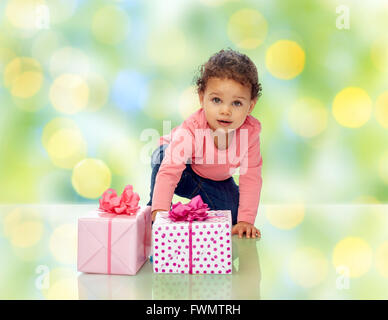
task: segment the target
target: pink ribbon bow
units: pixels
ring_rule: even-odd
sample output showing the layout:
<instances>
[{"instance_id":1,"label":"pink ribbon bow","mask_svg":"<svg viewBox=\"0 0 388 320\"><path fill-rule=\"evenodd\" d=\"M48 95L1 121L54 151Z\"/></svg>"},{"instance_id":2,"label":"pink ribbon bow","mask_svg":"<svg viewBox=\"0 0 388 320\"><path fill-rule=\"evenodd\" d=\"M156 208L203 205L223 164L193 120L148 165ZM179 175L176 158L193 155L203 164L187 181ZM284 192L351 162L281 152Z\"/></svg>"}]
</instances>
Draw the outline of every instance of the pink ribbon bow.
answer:
<instances>
[{"instance_id":1,"label":"pink ribbon bow","mask_svg":"<svg viewBox=\"0 0 388 320\"><path fill-rule=\"evenodd\" d=\"M203 201L200 195L196 195L188 204L183 204L180 202L172 205L172 209L169 212L169 218L175 222L178 221L187 221L191 222L195 220L200 221L205 220L209 218L207 210L209 209L207 204L203 202Z\"/></svg>"},{"instance_id":2,"label":"pink ribbon bow","mask_svg":"<svg viewBox=\"0 0 388 320\"><path fill-rule=\"evenodd\" d=\"M99 200L99 205L100 203L99 209L105 212L117 214L122 214L133 215L137 212L140 207L138 204L140 199L139 195L135 192L133 192L133 185L127 185L122 193L119 197L114 189L107 189Z\"/></svg>"}]
</instances>

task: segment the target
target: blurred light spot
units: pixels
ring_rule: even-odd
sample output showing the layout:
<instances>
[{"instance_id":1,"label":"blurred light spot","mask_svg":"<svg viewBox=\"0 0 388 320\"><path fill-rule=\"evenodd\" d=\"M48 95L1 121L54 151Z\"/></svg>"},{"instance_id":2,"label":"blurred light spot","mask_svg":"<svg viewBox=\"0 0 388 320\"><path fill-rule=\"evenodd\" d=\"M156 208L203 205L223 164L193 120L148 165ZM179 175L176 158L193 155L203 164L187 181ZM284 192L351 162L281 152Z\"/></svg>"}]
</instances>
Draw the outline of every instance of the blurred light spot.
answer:
<instances>
[{"instance_id":1,"label":"blurred light spot","mask_svg":"<svg viewBox=\"0 0 388 320\"><path fill-rule=\"evenodd\" d=\"M321 202L328 202L333 201L333 196L336 201L343 199L342 195L356 187L356 189L352 192L359 192L360 188L356 186L359 182L357 175L354 174L357 170L356 164L354 160L354 155L351 150L344 148L340 145L333 143L336 139L336 134L333 129L327 133L333 136L324 143L318 152L312 153L311 172L309 176L309 181L315 185L319 185L319 188L311 188L308 184L304 190L308 190L309 198L314 198Z\"/></svg>"},{"instance_id":2,"label":"blurred light spot","mask_svg":"<svg viewBox=\"0 0 388 320\"><path fill-rule=\"evenodd\" d=\"M356 204L381 204L379 200L375 197L370 195L362 195L353 200L352 202Z\"/></svg>"},{"instance_id":3,"label":"blurred light spot","mask_svg":"<svg viewBox=\"0 0 388 320\"><path fill-rule=\"evenodd\" d=\"M58 24L63 22L67 20L72 17L75 12L78 5L79 0L48 0L46 4L47 4L50 14L50 22L54 24Z\"/></svg>"},{"instance_id":4,"label":"blurred light spot","mask_svg":"<svg viewBox=\"0 0 388 320\"><path fill-rule=\"evenodd\" d=\"M34 263L41 261L41 259L47 255L47 253L45 249L41 244L42 244L41 240L39 241L37 245L26 247L24 247L12 246L12 253L14 257L18 260L19 260L19 263L24 262L36 262Z\"/></svg>"},{"instance_id":5,"label":"blurred light spot","mask_svg":"<svg viewBox=\"0 0 388 320\"><path fill-rule=\"evenodd\" d=\"M59 130L62 129L73 129L75 130L79 128L73 119L61 117L57 117L52 120L48 123L46 125L43 130L42 139L42 143L47 150L49 141L54 133Z\"/></svg>"},{"instance_id":6,"label":"blurred light spot","mask_svg":"<svg viewBox=\"0 0 388 320\"><path fill-rule=\"evenodd\" d=\"M21 221L22 217L21 210L19 209L15 209L11 211L11 212L7 214L3 220L3 230L4 236L9 237L12 233L14 229Z\"/></svg>"},{"instance_id":7,"label":"blurred light spot","mask_svg":"<svg viewBox=\"0 0 388 320\"><path fill-rule=\"evenodd\" d=\"M286 40L279 40L273 44L269 47L266 53L266 66L268 70L273 76L281 79L288 80L293 78L297 76L303 71L305 63L305 53L303 49L294 41Z\"/></svg>"},{"instance_id":8,"label":"blurred light spot","mask_svg":"<svg viewBox=\"0 0 388 320\"><path fill-rule=\"evenodd\" d=\"M12 245L12 253L14 257L20 261L26 261L30 262L39 260L45 254L43 245L37 245L42 238L44 231L43 221L40 213L37 209L25 206L21 206L13 209L4 216L2 223L4 236L9 239L9 240Z\"/></svg>"},{"instance_id":9,"label":"blurred light spot","mask_svg":"<svg viewBox=\"0 0 388 320\"><path fill-rule=\"evenodd\" d=\"M333 263L336 268L343 266L349 268L349 276L353 278L359 277L366 273L370 268L372 261L372 252L370 247L362 238L356 237L347 237L336 244L333 253Z\"/></svg>"},{"instance_id":10,"label":"blurred light spot","mask_svg":"<svg viewBox=\"0 0 388 320\"><path fill-rule=\"evenodd\" d=\"M89 72L90 68L90 62L88 56L84 52L77 48L69 47L64 47L54 52L50 60L50 73L54 78L66 73L75 74L85 75Z\"/></svg>"},{"instance_id":11,"label":"blurred light spot","mask_svg":"<svg viewBox=\"0 0 388 320\"><path fill-rule=\"evenodd\" d=\"M44 228L42 223L37 221L26 221L22 222L13 228L11 235L11 242L14 246L23 248L30 247L38 243L42 236Z\"/></svg>"},{"instance_id":12,"label":"blurred light spot","mask_svg":"<svg viewBox=\"0 0 388 320\"><path fill-rule=\"evenodd\" d=\"M50 59L54 53L54 52L58 51L61 46L65 43L65 39L58 33L51 30L42 30L36 37L31 46L31 52L32 56L40 61L44 64L50 65ZM64 62L67 63L69 62Z\"/></svg>"},{"instance_id":13,"label":"blurred light spot","mask_svg":"<svg viewBox=\"0 0 388 320\"><path fill-rule=\"evenodd\" d=\"M379 96L376 101L376 106L375 115L377 120L384 128L388 129L388 91L386 91Z\"/></svg>"},{"instance_id":14,"label":"blurred light spot","mask_svg":"<svg viewBox=\"0 0 388 320\"><path fill-rule=\"evenodd\" d=\"M30 97L24 98L13 96L12 97L12 104L21 110L32 113L44 108L49 104L48 97L48 86L47 81L43 81L43 84L40 90L34 95Z\"/></svg>"},{"instance_id":15,"label":"blurred light spot","mask_svg":"<svg viewBox=\"0 0 388 320\"><path fill-rule=\"evenodd\" d=\"M378 248L376 252L376 257L375 259L376 263L376 267L378 271L383 277L388 278L388 241L383 242Z\"/></svg>"},{"instance_id":16,"label":"blurred light spot","mask_svg":"<svg viewBox=\"0 0 388 320\"><path fill-rule=\"evenodd\" d=\"M55 268L50 270L50 272L45 276L50 278L48 282L50 286L47 289L42 287L41 291L46 299L78 299L78 293L76 280L77 276L77 272L72 268ZM46 279L43 280L46 281Z\"/></svg>"},{"instance_id":17,"label":"blurred light spot","mask_svg":"<svg viewBox=\"0 0 388 320\"><path fill-rule=\"evenodd\" d=\"M121 109L125 111L130 111L143 108L145 104L147 98L148 92L147 80L140 73L128 71L124 71L119 73L113 85L112 92L112 98L115 104Z\"/></svg>"},{"instance_id":18,"label":"blurred light spot","mask_svg":"<svg viewBox=\"0 0 388 320\"><path fill-rule=\"evenodd\" d=\"M379 160L378 165L378 171L379 175L386 185L387 183L388 185L388 150L386 150L382 155Z\"/></svg>"},{"instance_id":19,"label":"blurred light spot","mask_svg":"<svg viewBox=\"0 0 388 320\"><path fill-rule=\"evenodd\" d=\"M178 65L184 62L188 53L186 49L187 47L186 40L185 36L181 30L177 28L168 28L164 29L156 28L149 36L147 46L147 50L149 58L156 64L161 66L168 67Z\"/></svg>"},{"instance_id":20,"label":"blurred light spot","mask_svg":"<svg viewBox=\"0 0 388 320\"><path fill-rule=\"evenodd\" d=\"M129 19L126 13L118 7L109 5L99 9L93 16L91 28L92 28L92 32L95 38L99 41L106 44L113 45L125 40L129 29Z\"/></svg>"},{"instance_id":21,"label":"blurred light spot","mask_svg":"<svg viewBox=\"0 0 388 320\"><path fill-rule=\"evenodd\" d=\"M109 94L109 86L107 82L101 75L95 73L91 73L86 76L86 81L90 92L89 97L87 108L88 111L96 111L106 104Z\"/></svg>"},{"instance_id":22,"label":"blurred light spot","mask_svg":"<svg viewBox=\"0 0 388 320\"><path fill-rule=\"evenodd\" d=\"M184 90L182 94L181 94L178 102L179 112L183 120L184 119L185 119L190 115L201 107L198 96L195 86L190 86L190 87Z\"/></svg>"},{"instance_id":23,"label":"blurred light spot","mask_svg":"<svg viewBox=\"0 0 388 320\"><path fill-rule=\"evenodd\" d=\"M51 235L49 242L49 248L51 253L56 260L61 263L68 264L74 264L76 260L77 256L77 224L63 224L54 229Z\"/></svg>"},{"instance_id":24,"label":"blurred light spot","mask_svg":"<svg viewBox=\"0 0 388 320\"><path fill-rule=\"evenodd\" d=\"M38 92L41 87L43 78L42 74L37 72L25 72L19 76L14 82L12 87L11 94L16 97L25 98L33 96L36 92Z\"/></svg>"},{"instance_id":25,"label":"blurred light spot","mask_svg":"<svg viewBox=\"0 0 388 320\"><path fill-rule=\"evenodd\" d=\"M150 87L149 91L153 94L148 95L148 99L144 109L144 112L150 117L154 119L164 120L169 119L177 114L177 105L170 102L177 100L178 93L176 89L171 82L163 79L156 79L151 82L149 86Z\"/></svg>"},{"instance_id":26,"label":"blurred light spot","mask_svg":"<svg viewBox=\"0 0 388 320\"><path fill-rule=\"evenodd\" d=\"M274 226L280 229L291 229L295 227L301 223L304 218L305 210L304 205L300 203L301 204L281 205L272 205L267 207L266 211L266 216L269 222Z\"/></svg>"},{"instance_id":27,"label":"blurred light spot","mask_svg":"<svg viewBox=\"0 0 388 320\"><path fill-rule=\"evenodd\" d=\"M387 36L383 36L374 41L371 47L371 59L373 63L379 71L386 72L388 71L388 38Z\"/></svg>"},{"instance_id":28,"label":"blurred light spot","mask_svg":"<svg viewBox=\"0 0 388 320\"><path fill-rule=\"evenodd\" d=\"M37 29L37 8L40 6L45 5L45 0L8 0L7 6L5 10L5 14L7 18L12 25L17 28L24 29Z\"/></svg>"},{"instance_id":29,"label":"blurred light spot","mask_svg":"<svg viewBox=\"0 0 388 320\"><path fill-rule=\"evenodd\" d=\"M334 117L339 124L345 127L352 128L356 128L360 127L366 123L369 119L371 114L372 108L372 102L369 96L366 91L360 88L356 87L347 87L339 92L336 96L333 102L333 107L332 109Z\"/></svg>"},{"instance_id":30,"label":"blurred light spot","mask_svg":"<svg viewBox=\"0 0 388 320\"><path fill-rule=\"evenodd\" d=\"M82 196L86 198L94 199L100 197L103 192L110 187L111 181L111 171L103 161L98 159L87 158L83 160L76 165L73 170L72 179L72 184L76 192Z\"/></svg>"},{"instance_id":31,"label":"blurred light spot","mask_svg":"<svg viewBox=\"0 0 388 320\"><path fill-rule=\"evenodd\" d=\"M178 0L170 0L166 2L152 2L152 10L148 10L147 15L147 29L153 30L162 27L177 25L181 23L182 19L186 19L188 11L192 10L192 6L187 6L187 2ZM147 5L147 9L151 8Z\"/></svg>"},{"instance_id":32,"label":"blurred light spot","mask_svg":"<svg viewBox=\"0 0 388 320\"><path fill-rule=\"evenodd\" d=\"M303 98L294 103L291 107L288 113L288 120L293 131L297 134L303 137L310 138L315 136L319 134L324 131L327 127L327 122L328 114L326 109L324 105L318 100L310 98Z\"/></svg>"},{"instance_id":33,"label":"blurred light spot","mask_svg":"<svg viewBox=\"0 0 388 320\"><path fill-rule=\"evenodd\" d=\"M227 2L236 2L240 0L201 0L199 1L205 5L207 5L213 7L219 6L226 3Z\"/></svg>"},{"instance_id":34,"label":"blurred light spot","mask_svg":"<svg viewBox=\"0 0 388 320\"><path fill-rule=\"evenodd\" d=\"M72 278L68 278L59 280L52 285L50 287L48 291L47 298L49 300L74 300L78 299L78 286L76 278Z\"/></svg>"},{"instance_id":35,"label":"blurred light spot","mask_svg":"<svg viewBox=\"0 0 388 320\"><path fill-rule=\"evenodd\" d=\"M63 113L68 114L74 114L80 111L86 107L88 102L89 96L89 88L84 78L76 74L64 74L55 79L50 89L50 100L56 110Z\"/></svg>"},{"instance_id":36,"label":"blurred light spot","mask_svg":"<svg viewBox=\"0 0 388 320\"><path fill-rule=\"evenodd\" d=\"M31 221L40 222L41 220L41 216L37 210L29 208L24 208L18 207L13 209L8 213L6 214L2 222L3 228L3 232L5 237L11 237L15 228L19 226L23 221Z\"/></svg>"},{"instance_id":37,"label":"blurred light spot","mask_svg":"<svg viewBox=\"0 0 388 320\"><path fill-rule=\"evenodd\" d=\"M10 91L13 96L23 98L27 98L32 96L36 94L40 89L42 85L43 79L42 68L39 62L33 58L23 57L19 57L21 58L16 58L9 62L6 67L4 73L4 84Z\"/></svg>"},{"instance_id":38,"label":"blurred light spot","mask_svg":"<svg viewBox=\"0 0 388 320\"><path fill-rule=\"evenodd\" d=\"M16 55L14 51L9 48L5 47L0 47L0 72L2 73L5 67L10 61L16 57Z\"/></svg>"},{"instance_id":39,"label":"blurred light spot","mask_svg":"<svg viewBox=\"0 0 388 320\"><path fill-rule=\"evenodd\" d=\"M246 49L253 49L259 46L264 40L267 34L267 28L268 30L267 22L260 12L256 10L252 9L241 9L233 14L230 18L228 24L227 30L229 38L235 43L238 47Z\"/></svg>"},{"instance_id":40,"label":"blurred light spot","mask_svg":"<svg viewBox=\"0 0 388 320\"><path fill-rule=\"evenodd\" d=\"M305 288L310 288L315 286L319 284L326 279L328 272L328 262L327 260L321 251L315 248L308 247L304 247L299 249L292 253L289 259L288 264L288 271L292 280L297 284Z\"/></svg>"},{"instance_id":41,"label":"blurred light spot","mask_svg":"<svg viewBox=\"0 0 388 320\"><path fill-rule=\"evenodd\" d=\"M47 151L53 163L57 166L63 168L72 169L81 159L85 158L87 150L86 142L83 137L79 129L70 128L72 129L60 129L53 133L47 144Z\"/></svg>"}]
</instances>

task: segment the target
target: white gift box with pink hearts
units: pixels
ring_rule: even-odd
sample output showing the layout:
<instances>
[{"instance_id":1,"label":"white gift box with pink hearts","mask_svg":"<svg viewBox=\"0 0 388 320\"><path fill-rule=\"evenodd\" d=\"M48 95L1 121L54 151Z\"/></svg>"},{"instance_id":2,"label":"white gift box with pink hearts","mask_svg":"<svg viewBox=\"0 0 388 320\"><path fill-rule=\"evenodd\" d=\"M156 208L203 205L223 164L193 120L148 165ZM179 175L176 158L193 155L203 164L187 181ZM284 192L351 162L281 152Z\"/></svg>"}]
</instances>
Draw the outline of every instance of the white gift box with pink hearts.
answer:
<instances>
[{"instance_id":1,"label":"white gift box with pink hearts","mask_svg":"<svg viewBox=\"0 0 388 320\"><path fill-rule=\"evenodd\" d=\"M208 219L201 221L172 221L169 217L167 212L159 212L156 217L152 230L153 258L153 270L157 273L181 273L204 274L232 274L232 266L231 210L208 210Z\"/></svg>"}]
</instances>

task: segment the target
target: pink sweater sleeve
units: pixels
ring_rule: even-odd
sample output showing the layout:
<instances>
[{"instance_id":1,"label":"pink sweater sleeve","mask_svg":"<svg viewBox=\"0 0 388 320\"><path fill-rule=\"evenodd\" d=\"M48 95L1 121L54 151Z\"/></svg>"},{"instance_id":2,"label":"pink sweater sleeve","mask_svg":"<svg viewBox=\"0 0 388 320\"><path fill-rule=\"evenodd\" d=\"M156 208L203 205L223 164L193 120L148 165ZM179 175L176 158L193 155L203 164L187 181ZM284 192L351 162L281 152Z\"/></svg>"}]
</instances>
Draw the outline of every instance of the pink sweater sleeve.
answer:
<instances>
[{"instance_id":1,"label":"pink sweater sleeve","mask_svg":"<svg viewBox=\"0 0 388 320\"><path fill-rule=\"evenodd\" d=\"M182 173L186 167L186 163L189 158L191 158L194 150L194 126L192 121L185 121L174 133L168 146L165 150L165 155L156 177L152 201L152 211L157 209L169 211L175 190L180 180Z\"/></svg>"},{"instance_id":2,"label":"pink sweater sleeve","mask_svg":"<svg viewBox=\"0 0 388 320\"><path fill-rule=\"evenodd\" d=\"M241 164L239 180L239 191L240 195L239 199L238 218L238 222L243 221L254 224L257 213L262 185L262 178L261 174L262 164L262 157L260 151L260 140L259 138L260 128L254 131L252 136L249 137L250 141L247 154L245 156Z\"/></svg>"}]
</instances>

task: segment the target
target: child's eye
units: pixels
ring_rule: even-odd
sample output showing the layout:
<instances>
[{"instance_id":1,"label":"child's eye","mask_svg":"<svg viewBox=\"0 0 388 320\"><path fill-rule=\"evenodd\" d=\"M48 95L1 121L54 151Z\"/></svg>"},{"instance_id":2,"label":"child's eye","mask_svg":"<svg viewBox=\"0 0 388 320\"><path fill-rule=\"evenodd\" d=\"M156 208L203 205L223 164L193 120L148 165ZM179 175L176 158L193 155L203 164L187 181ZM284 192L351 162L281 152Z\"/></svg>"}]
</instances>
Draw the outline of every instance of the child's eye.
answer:
<instances>
[{"instance_id":1,"label":"child's eye","mask_svg":"<svg viewBox=\"0 0 388 320\"><path fill-rule=\"evenodd\" d=\"M234 101L233 103L237 106L241 106L243 104L239 101Z\"/></svg>"},{"instance_id":2,"label":"child's eye","mask_svg":"<svg viewBox=\"0 0 388 320\"><path fill-rule=\"evenodd\" d=\"M211 100L217 104L221 101L219 98L218 98L216 97Z\"/></svg>"}]
</instances>

